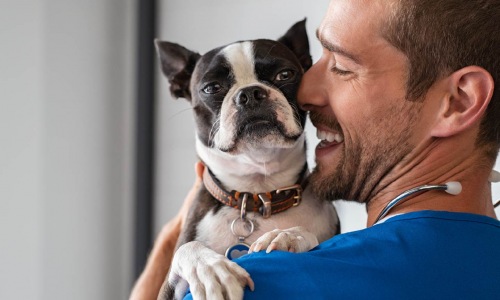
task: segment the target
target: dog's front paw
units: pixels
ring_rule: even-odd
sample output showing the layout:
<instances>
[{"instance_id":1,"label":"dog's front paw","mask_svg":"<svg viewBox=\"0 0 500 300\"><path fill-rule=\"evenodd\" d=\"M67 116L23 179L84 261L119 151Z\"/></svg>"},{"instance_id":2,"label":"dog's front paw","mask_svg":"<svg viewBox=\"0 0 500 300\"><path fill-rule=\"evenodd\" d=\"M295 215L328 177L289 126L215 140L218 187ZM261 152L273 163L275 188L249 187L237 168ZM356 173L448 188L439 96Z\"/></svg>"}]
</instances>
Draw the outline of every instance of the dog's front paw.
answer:
<instances>
[{"instance_id":1,"label":"dog's front paw","mask_svg":"<svg viewBox=\"0 0 500 300\"><path fill-rule=\"evenodd\" d=\"M249 252L258 252L263 249L266 249L266 253L269 253L274 250L279 250L291 252L305 252L315 247L319 244L317 237L299 225L298 227L294 227L284 230L276 229L263 235L254 242L251 246Z\"/></svg>"},{"instance_id":2,"label":"dog's front paw","mask_svg":"<svg viewBox=\"0 0 500 300\"><path fill-rule=\"evenodd\" d=\"M247 285L253 290L254 284L248 273L240 266L198 242L194 241L183 245L176 251L172 263L170 272L168 276L168 284L175 287L175 299L182 298L187 288L182 282L184 280L188 282L193 299L243 299L243 289Z\"/></svg>"}]
</instances>

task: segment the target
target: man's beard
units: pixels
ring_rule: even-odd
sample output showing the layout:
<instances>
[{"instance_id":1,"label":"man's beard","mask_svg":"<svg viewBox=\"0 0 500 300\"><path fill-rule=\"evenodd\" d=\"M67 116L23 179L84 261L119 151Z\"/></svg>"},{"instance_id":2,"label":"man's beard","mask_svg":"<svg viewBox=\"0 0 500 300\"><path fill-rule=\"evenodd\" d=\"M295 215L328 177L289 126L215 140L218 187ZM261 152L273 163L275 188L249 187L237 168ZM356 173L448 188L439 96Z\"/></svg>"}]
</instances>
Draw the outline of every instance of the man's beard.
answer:
<instances>
[{"instance_id":1,"label":"man's beard","mask_svg":"<svg viewBox=\"0 0 500 300\"><path fill-rule=\"evenodd\" d=\"M388 175L395 166L403 160L413 147L408 143L412 130L416 123L416 118L419 108L409 103L410 107L406 112L399 111L387 113L394 116L390 124L408 124L405 126L401 126L400 130L387 130L389 125L383 122L374 127L371 131L371 140L369 137L360 142L349 144L347 149L345 139L342 148L342 152L338 154L337 165L334 170L327 173L328 167L320 164L316 166L310 177L310 183L314 194L321 199L330 200L344 199L367 203L380 188L380 184L384 177ZM341 128L336 121L330 120L323 116L310 112L311 120L318 120L318 124L322 124L340 132ZM387 132L385 137L378 137L376 132Z\"/></svg>"},{"instance_id":2,"label":"man's beard","mask_svg":"<svg viewBox=\"0 0 500 300\"><path fill-rule=\"evenodd\" d=\"M352 200L360 202L367 202L373 188L368 188L369 182L379 178L376 173L376 169L382 169L391 168L394 166L387 166L380 168L389 161L379 156L374 156L366 162L362 157L367 155L363 155L361 147L357 147L349 150L349 157L347 160L345 151L341 153L338 164L334 170L327 174L322 165L318 164L313 171L310 177L310 183L314 194L321 199L332 200L342 199L347 200Z\"/></svg>"}]
</instances>

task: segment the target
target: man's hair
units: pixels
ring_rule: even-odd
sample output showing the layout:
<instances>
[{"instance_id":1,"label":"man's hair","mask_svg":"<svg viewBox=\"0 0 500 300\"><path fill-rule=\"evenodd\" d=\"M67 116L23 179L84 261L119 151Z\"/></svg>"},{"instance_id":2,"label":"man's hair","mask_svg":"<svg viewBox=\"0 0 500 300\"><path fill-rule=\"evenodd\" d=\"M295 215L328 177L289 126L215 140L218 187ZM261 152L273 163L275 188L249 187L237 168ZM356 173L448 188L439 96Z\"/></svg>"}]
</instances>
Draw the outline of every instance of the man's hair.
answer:
<instances>
[{"instance_id":1,"label":"man's hair","mask_svg":"<svg viewBox=\"0 0 500 300\"><path fill-rule=\"evenodd\" d=\"M480 126L480 131L476 144L484 147L489 157L496 158L500 144L500 68L500 0L397 0L383 32L385 38L408 57L409 65L407 84L407 99L422 99L436 80L464 67L473 65L482 67L492 75L495 83L495 90L488 108Z\"/></svg>"}]
</instances>

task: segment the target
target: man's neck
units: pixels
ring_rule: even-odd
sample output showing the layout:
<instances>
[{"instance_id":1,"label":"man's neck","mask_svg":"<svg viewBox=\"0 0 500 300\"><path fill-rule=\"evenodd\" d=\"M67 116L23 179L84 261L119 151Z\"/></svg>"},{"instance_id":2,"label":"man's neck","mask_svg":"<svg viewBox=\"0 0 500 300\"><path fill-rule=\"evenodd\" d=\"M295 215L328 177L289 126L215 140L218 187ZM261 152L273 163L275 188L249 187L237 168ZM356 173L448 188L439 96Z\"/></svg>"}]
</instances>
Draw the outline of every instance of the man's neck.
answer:
<instances>
[{"instance_id":1,"label":"man's neck","mask_svg":"<svg viewBox=\"0 0 500 300\"><path fill-rule=\"evenodd\" d=\"M431 145L417 147L408 160L403 164L394 169L392 173L381 181L381 187L367 205L368 218L367 226L373 225L381 211L386 207L389 202L402 193L409 189L428 184L442 184L452 181L458 181L462 186L462 192L457 195L452 195L445 192L436 190L410 195L405 202L397 205L389 212L388 216L396 214L425 210L435 210L455 212L465 212L495 217L491 196L491 186L488 180L492 166L482 155L481 151L472 147L467 147L458 143L458 139L434 140Z\"/></svg>"}]
</instances>

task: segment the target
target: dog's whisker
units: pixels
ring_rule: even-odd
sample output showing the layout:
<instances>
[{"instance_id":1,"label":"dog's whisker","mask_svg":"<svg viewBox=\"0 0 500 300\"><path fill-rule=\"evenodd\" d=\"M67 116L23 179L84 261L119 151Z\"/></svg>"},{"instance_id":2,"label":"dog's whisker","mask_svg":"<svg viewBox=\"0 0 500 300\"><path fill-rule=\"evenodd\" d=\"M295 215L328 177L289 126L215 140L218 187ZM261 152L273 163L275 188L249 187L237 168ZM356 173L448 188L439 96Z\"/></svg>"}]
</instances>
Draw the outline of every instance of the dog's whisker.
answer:
<instances>
[{"instance_id":1,"label":"dog's whisker","mask_svg":"<svg viewBox=\"0 0 500 300\"><path fill-rule=\"evenodd\" d=\"M215 139L214 141L215 136L218 131L220 127L220 118L217 118L213 125L212 126L209 133L209 138L208 138L210 146L210 147L214 147L215 145Z\"/></svg>"},{"instance_id":2,"label":"dog's whisker","mask_svg":"<svg viewBox=\"0 0 500 300\"><path fill-rule=\"evenodd\" d=\"M265 58L270 57L270 54L272 50L276 47L276 45L272 45L274 46L270 47L269 51L266 53Z\"/></svg>"},{"instance_id":3,"label":"dog's whisker","mask_svg":"<svg viewBox=\"0 0 500 300\"><path fill-rule=\"evenodd\" d=\"M182 114L183 114L189 111L190 113L193 109L192 107L188 107L188 108L183 109L167 117L166 119L168 122L175 121L175 117L176 118Z\"/></svg>"},{"instance_id":4,"label":"dog's whisker","mask_svg":"<svg viewBox=\"0 0 500 300\"><path fill-rule=\"evenodd\" d=\"M282 88L287 86L288 85L292 85L295 83L292 83L288 82L290 83L285 83L277 87L281 89Z\"/></svg>"},{"instance_id":5,"label":"dog's whisker","mask_svg":"<svg viewBox=\"0 0 500 300\"><path fill-rule=\"evenodd\" d=\"M298 107L295 103L291 103L291 107L294 112L293 115L294 121L295 121L297 125L302 126L301 122L299 118L300 114L300 111Z\"/></svg>"},{"instance_id":6,"label":"dog's whisker","mask_svg":"<svg viewBox=\"0 0 500 300\"><path fill-rule=\"evenodd\" d=\"M209 139L213 138L216 133L217 130L218 132L220 121L221 120L217 118L215 122L213 123L211 128L210 131L209 135Z\"/></svg>"}]
</instances>

